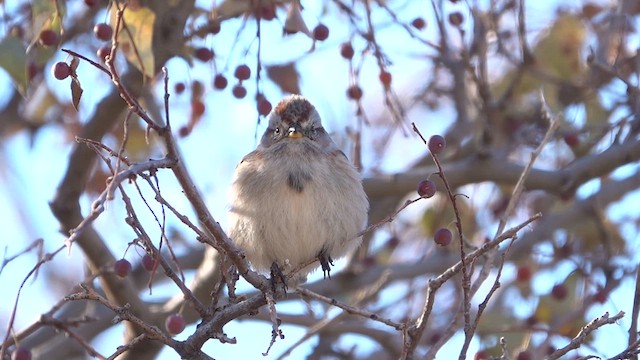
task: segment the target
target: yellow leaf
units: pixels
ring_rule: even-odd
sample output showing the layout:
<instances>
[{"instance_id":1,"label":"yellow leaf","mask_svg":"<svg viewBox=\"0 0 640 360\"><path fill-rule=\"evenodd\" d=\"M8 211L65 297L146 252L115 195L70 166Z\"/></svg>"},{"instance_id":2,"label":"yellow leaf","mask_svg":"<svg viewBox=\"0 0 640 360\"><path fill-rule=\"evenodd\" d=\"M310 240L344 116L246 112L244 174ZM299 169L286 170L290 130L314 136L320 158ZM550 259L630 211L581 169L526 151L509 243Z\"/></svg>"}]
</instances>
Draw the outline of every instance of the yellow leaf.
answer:
<instances>
[{"instance_id":1,"label":"yellow leaf","mask_svg":"<svg viewBox=\"0 0 640 360\"><path fill-rule=\"evenodd\" d=\"M128 61L138 69L146 76L151 78L155 76L155 62L152 45L155 20L156 14L147 7L140 7L135 9L127 7L123 13L123 19L124 26L119 31L117 39L120 45L120 49L124 54ZM117 24L117 11L111 11L111 24L115 28Z\"/></svg>"}]
</instances>

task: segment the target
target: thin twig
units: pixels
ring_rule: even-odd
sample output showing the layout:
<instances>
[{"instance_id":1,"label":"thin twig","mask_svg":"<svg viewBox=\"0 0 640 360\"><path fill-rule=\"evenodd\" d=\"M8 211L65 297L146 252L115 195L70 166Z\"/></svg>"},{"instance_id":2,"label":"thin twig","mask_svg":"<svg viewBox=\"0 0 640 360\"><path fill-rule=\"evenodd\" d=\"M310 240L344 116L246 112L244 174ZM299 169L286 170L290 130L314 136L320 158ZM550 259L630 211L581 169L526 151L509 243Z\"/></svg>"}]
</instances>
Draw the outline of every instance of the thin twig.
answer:
<instances>
[{"instance_id":1,"label":"thin twig","mask_svg":"<svg viewBox=\"0 0 640 360\"><path fill-rule=\"evenodd\" d=\"M562 348L558 349L548 356L547 359L552 360L562 357L570 351L578 348L585 342L587 337L594 331L603 326L608 324L612 324L619 320L625 315L624 311L621 311L612 317L610 317L608 312L598 318L594 319L582 328L576 336L571 340L569 344Z\"/></svg>"}]
</instances>

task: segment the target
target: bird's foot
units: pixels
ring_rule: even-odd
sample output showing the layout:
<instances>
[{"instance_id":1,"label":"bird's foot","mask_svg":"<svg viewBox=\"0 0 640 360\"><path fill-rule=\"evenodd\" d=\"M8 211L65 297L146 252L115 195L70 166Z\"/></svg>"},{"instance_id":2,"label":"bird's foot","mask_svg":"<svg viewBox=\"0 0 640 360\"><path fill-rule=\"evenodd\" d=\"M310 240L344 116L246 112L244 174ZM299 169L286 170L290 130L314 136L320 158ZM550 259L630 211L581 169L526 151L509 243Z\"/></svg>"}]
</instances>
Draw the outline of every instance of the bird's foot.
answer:
<instances>
[{"instance_id":1,"label":"bird's foot","mask_svg":"<svg viewBox=\"0 0 640 360\"><path fill-rule=\"evenodd\" d=\"M275 262L273 262L270 269L270 275L271 283L274 293L276 293L277 287L280 283L285 293L287 292L287 288L285 275L283 273L279 265Z\"/></svg>"},{"instance_id":2,"label":"bird's foot","mask_svg":"<svg viewBox=\"0 0 640 360\"><path fill-rule=\"evenodd\" d=\"M325 251L321 251L318 256L318 259L320 262L323 273L325 280L327 277L331 279L330 273L331 269L331 266L334 266L333 259L328 255L327 255Z\"/></svg>"}]
</instances>

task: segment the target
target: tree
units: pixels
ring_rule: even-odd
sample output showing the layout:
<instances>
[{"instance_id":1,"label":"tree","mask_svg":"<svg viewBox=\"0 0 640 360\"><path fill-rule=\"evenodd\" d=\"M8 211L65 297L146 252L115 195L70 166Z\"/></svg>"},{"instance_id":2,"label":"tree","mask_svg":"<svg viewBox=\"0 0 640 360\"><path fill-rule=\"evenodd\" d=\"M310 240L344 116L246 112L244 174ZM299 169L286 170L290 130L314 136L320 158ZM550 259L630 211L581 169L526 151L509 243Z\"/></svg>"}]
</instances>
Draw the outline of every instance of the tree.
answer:
<instances>
[{"instance_id":1,"label":"tree","mask_svg":"<svg viewBox=\"0 0 640 360\"><path fill-rule=\"evenodd\" d=\"M636 198L640 179L638 56L633 47L640 7L632 0L559 6L543 31L537 31L541 15L524 0L483 3L376 1L225 1L201 9L194 1L39 1L5 8L0 64L13 84L0 114L0 133L5 141L29 133L33 144L43 141L48 128L75 140L66 151L50 151L64 167L62 178L41 185L56 191L49 205L61 228L63 241L46 235L21 249L10 243L0 271L2 282L10 276L22 281L5 316L8 325L0 357L46 356L50 358L155 358L163 348L190 359L219 358L208 347L212 342L254 348L256 357L283 343L285 355L313 337L309 358L433 358L441 349L453 349L458 356L518 358L559 358L568 354L630 360L638 354L638 271L633 253L639 213L625 200ZM318 105L324 118L337 117L331 126L362 173L371 208L363 245L339 273L285 291L252 269L219 223L226 200L205 194L197 175L213 171L202 159L219 143L232 147L225 133L211 132L212 123L242 122L244 134L253 134L280 94L317 91L333 106ZM21 294L31 286L44 286L55 301L31 324L18 329L15 318L30 313ZM86 269L79 282L56 272L66 253L82 253ZM243 343L227 327L244 319L270 324L272 332L257 333ZM117 323L126 329L121 346L101 350L100 334L112 336ZM210 105L233 98L238 108L252 103L252 119L236 119L230 114L248 113ZM598 330L617 326L625 341L603 347ZM287 324L303 327L307 333L299 342L287 336ZM284 310L281 305L310 303L307 312ZM37 216L16 202L10 206L37 223ZM36 258L30 269L16 271L16 261ZM616 309L632 293L635 302Z\"/></svg>"}]
</instances>

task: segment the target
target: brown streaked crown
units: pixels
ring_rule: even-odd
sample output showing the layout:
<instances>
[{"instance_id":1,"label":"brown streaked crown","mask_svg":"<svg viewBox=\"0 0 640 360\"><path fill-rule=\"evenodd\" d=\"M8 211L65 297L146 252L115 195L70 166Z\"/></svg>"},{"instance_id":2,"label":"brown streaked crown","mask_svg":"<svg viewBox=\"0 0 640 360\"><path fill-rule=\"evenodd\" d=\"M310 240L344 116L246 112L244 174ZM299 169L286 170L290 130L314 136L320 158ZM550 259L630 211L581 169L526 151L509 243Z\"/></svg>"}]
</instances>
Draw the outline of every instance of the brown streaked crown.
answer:
<instances>
[{"instance_id":1,"label":"brown streaked crown","mask_svg":"<svg viewBox=\"0 0 640 360\"><path fill-rule=\"evenodd\" d=\"M278 115L283 123L287 124L300 123L305 122L315 110L314 106L305 98L299 95L293 95L281 101L274 109L274 113Z\"/></svg>"}]
</instances>

